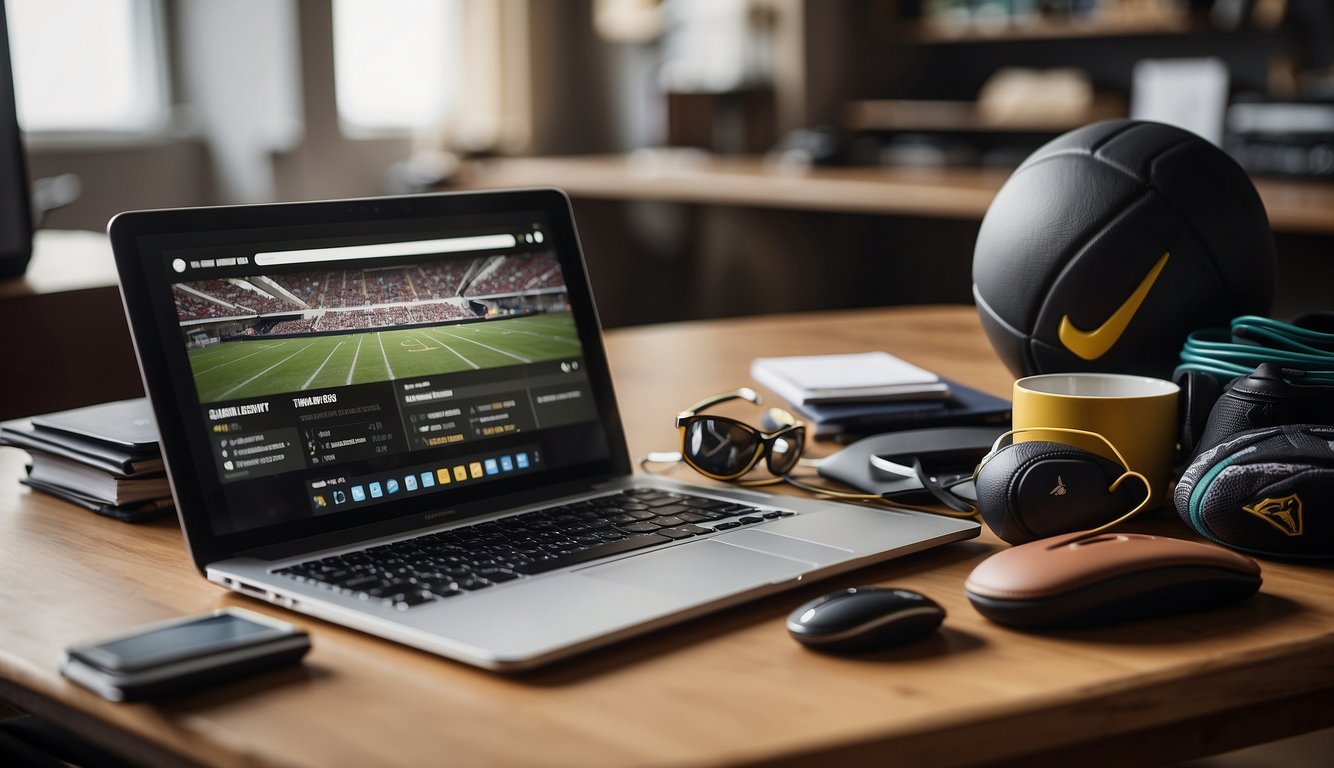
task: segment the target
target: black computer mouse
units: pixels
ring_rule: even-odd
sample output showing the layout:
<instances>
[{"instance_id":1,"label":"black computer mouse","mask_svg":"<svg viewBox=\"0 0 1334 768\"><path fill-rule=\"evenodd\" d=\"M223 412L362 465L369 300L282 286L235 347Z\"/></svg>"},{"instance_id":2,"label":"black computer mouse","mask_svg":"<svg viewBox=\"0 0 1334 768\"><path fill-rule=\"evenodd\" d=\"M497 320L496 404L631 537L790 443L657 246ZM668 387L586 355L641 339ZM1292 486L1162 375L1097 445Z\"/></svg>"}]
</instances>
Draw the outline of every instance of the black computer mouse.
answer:
<instances>
[{"instance_id":1,"label":"black computer mouse","mask_svg":"<svg viewBox=\"0 0 1334 768\"><path fill-rule=\"evenodd\" d=\"M904 589L872 587L855 587L828 594L804 604L793 611L788 618L787 628L793 638L810 648L833 652L854 652L884 649L907 643L930 634L940 626L945 616L945 611L939 604L919 593Z\"/></svg>"},{"instance_id":2,"label":"black computer mouse","mask_svg":"<svg viewBox=\"0 0 1334 768\"><path fill-rule=\"evenodd\" d=\"M1018 628L1065 629L1089 627L1222 606L1243 600L1257 593L1262 580L1259 566L1249 558L1214 545L1143 534L1110 532L1092 536L1077 534L1041 539L1001 551L981 562L964 583L970 601L979 612L992 621Z\"/></svg>"}]
</instances>

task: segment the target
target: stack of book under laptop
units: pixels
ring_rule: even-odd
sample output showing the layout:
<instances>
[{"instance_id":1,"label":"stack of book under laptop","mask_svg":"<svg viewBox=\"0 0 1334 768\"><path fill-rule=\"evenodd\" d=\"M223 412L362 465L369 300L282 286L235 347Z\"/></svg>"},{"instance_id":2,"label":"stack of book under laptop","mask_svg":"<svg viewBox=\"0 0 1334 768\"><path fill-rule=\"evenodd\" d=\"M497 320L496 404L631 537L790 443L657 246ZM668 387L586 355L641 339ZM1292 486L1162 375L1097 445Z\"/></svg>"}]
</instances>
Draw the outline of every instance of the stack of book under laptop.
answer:
<instances>
[{"instance_id":1,"label":"stack of book under laptop","mask_svg":"<svg viewBox=\"0 0 1334 768\"><path fill-rule=\"evenodd\" d=\"M857 354L801 356L757 358L751 364L751 377L786 401L795 413L808 422L808 430L818 439L851 440L875 433L949 426L1008 425L1011 411L1010 402L947 379L882 351Z\"/></svg>"},{"instance_id":2,"label":"stack of book under laptop","mask_svg":"<svg viewBox=\"0 0 1334 768\"><path fill-rule=\"evenodd\" d=\"M102 515L133 522L151 518L174 509L158 444L156 424L147 400L139 398L31 417L0 424L0 444L27 450L32 457L27 476L21 482Z\"/></svg>"}]
</instances>

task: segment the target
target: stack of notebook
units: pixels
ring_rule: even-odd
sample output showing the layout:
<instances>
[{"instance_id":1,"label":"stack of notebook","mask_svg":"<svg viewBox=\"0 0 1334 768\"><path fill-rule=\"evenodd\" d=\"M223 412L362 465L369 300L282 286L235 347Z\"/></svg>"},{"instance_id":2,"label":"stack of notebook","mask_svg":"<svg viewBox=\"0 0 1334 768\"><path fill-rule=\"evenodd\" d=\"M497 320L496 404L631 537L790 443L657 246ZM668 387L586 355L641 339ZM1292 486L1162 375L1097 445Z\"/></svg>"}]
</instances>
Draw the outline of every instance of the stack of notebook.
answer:
<instances>
[{"instance_id":1,"label":"stack of notebook","mask_svg":"<svg viewBox=\"0 0 1334 768\"><path fill-rule=\"evenodd\" d=\"M792 410L808 422L808 430L817 438L847 441L882 432L950 426L1005 425L1010 421L1010 402L954 382L882 351L858 354L758 358L752 362L751 373L754 380L787 401Z\"/></svg>"},{"instance_id":2,"label":"stack of notebook","mask_svg":"<svg viewBox=\"0 0 1334 768\"><path fill-rule=\"evenodd\" d=\"M103 515L127 521L144 520L173 510L170 492L158 446L156 425L148 402L142 398L80 408L0 424L0 444L28 450L32 460L25 484Z\"/></svg>"}]
</instances>

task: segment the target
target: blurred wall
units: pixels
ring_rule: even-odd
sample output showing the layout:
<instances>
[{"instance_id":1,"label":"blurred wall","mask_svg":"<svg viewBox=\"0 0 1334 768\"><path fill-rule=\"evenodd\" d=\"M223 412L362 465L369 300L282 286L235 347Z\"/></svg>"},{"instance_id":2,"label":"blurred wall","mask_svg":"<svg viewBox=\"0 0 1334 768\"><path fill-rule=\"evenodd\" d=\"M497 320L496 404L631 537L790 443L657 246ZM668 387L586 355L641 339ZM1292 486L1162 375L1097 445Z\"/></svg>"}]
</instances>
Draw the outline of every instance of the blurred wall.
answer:
<instances>
[{"instance_id":1,"label":"blurred wall","mask_svg":"<svg viewBox=\"0 0 1334 768\"><path fill-rule=\"evenodd\" d=\"M101 230L112 215L126 209L367 196L393 191L391 168L441 137L347 137L340 127L334 90L331 0L170 0L164 4L170 59L173 123L159 135L111 141L103 137L83 137L82 143L29 137L30 175L35 178L74 172L82 182L82 194L71 206L53 212L44 223L46 227ZM565 154L621 150L644 133L624 129L634 118L615 105L625 51L602 41L592 30L590 0L468 0L504 17L496 55L503 57L511 111L528 123L521 132L522 144L505 148L535 154Z\"/></svg>"}]
</instances>

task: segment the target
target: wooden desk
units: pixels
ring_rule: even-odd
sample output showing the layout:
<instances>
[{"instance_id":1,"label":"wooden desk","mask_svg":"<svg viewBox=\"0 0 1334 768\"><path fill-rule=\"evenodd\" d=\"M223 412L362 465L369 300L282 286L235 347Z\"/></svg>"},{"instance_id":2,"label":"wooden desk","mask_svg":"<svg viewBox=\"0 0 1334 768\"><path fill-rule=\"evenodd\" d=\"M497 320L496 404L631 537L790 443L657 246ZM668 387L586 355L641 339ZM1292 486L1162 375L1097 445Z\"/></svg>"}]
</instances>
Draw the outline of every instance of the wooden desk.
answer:
<instances>
[{"instance_id":1,"label":"wooden desk","mask_svg":"<svg viewBox=\"0 0 1334 768\"><path fill-rule=\"evenodd\" d=\"M1326 567L1265 562L1265 585L1259 597L1227 609L1093 631L1025 635L989 624L971 609L962 593L963 578L978 561L1001 546L991 535L872 568L669 629L520 678L497 676L222 592L191 571L173 523L133 527L97 517L16 486L24 455L5 449L0 463L0 697L155 765L189 761L226 765L551 765L568 766L843 765L953 765L1020 760L1026 765L1160 763L1311 730L1334 723L1334 574ZM985 344L972 309L956 307L843 312L646 327L612 332L608 343L633 452L672 447L671 415L695 398L744 383L752 356L880 349L1002 394L1010 380ZM291 619L312 631L315 646L305 666L156 704L111 705L66 682L56 673L63 646L158 619L235 604ZM950 615L939 637L870 658L839 658L806 652L787 637L782 624L791 607L829 589L864 583L894 584L921 590L944 603ZM1182 533L1180 525L1164 517L1141 526Z\"/></svg>"}]
</instances>

